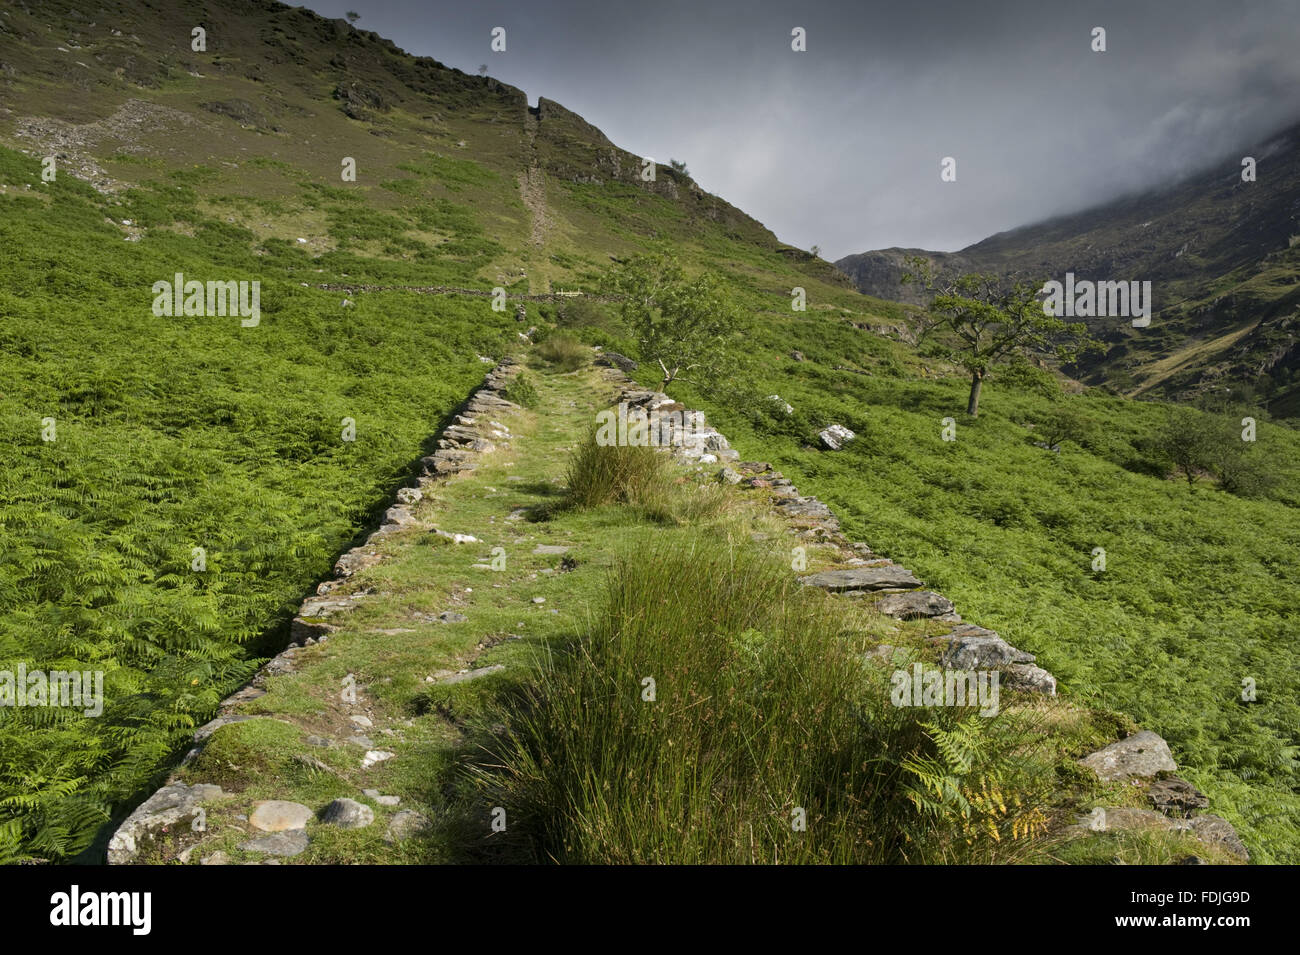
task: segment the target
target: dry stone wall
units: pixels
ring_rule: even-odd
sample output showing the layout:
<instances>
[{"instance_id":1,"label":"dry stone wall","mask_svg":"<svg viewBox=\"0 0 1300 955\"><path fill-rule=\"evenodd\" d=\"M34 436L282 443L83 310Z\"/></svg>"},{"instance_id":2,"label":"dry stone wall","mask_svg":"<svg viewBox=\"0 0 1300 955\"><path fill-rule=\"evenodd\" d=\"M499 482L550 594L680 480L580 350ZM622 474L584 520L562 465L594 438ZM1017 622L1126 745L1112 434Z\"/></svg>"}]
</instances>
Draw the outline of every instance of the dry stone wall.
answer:
<instances>
[{"instance_id":1,"label":"dry stone wall","mask_svg":"<svg viewBox=\"0 0 1300 955\"><path fill-rule=\"evenodd\" d=\"M493 418L519 408L502 394L521 369L513 358L505 358L491 370L439 438L436 452L421 460L421 473L412 485L398 489L378 528L360 545L344 553L335 564L333 579L319 583L316 594L305 599L292 622L290 646L263 665L249 684L220 703L216 717L194 732L194 745L184 757L181 766L191 763L215 731L226 725L258 717L238 714L239 705L264 695L266 679L296 671L298 652L304 647L328 640L337 627L330 619L353 609L370 595L366 593L336 593L342 581L384 559L375 545L393 531L417 523L411 507L422 500L425 489L449 476L475 469L477 456L513 439L507 427ZM108 848L108 864L128 864L135 861L167 827L189 826L202 810L202 804L224 795L220 786L207 784L188 785L174 777L137 807L112 835ZM293 856L305 850L308 840L302 824L263 836L248 847L274 855ZM339 800L343 805L332 805L323 821L349 826L356 813L351 800ZM478 542L474 537L437 528L433 531L459 544ZM366 758L376 762L391 753L367 752Z\"/></svg>"},{"instance_id":2,"label":"dry stone wall","mask_svg":"<svg viewBox=\"0 0 1300 955\"><path fill-rule=\"evenodd\" d=\"M929 589L909 569L873 552L868 543L848 540L832 510L815 496L801 494L792 481L765 462L743 462L722 433L708 424L703 411L687 409L663 393L642 388L626 376L619 363L609 362L603 373L615 385L629 419L657 417L668 453L685 465L716 470L717 480L764 494L798 539L818 542L837 550L841 568L804 575L800 582L846 598L868 600L879 613L901 620L927 619L952 625L948 632L932 637L942 667L963 670L999 670L1004 687L1051 697L1057 695L1056 677L1036 664L1035 656L1014 646L996 632L964 621L949 598ZM375 545L394 530L417 523L412 508L430 485L477 467L477 456L513 440L508 428L495 418L517 408L503 393L520 369L514 359L504 359L490 372L439 438L437 451L421 460L421 473L413 484L398 490L379 527L362 543L337 560L333 579L322 582L293 619L290 646L265 664L248 685L221 702L217 716L194 733L195 745L181 763L192 761L209 737L222 726L252 718L235 712L241 704L264 694L265 679L296 670L295 656L302 647L327 640L337 627L329 620L356 607L368 593L336 593L342 581L384 559ZM1142 731L1079 760L1103 780L1143 787L1152 808L1099 807L1077 821L1078 834L1134 829L1180 832L1247 862L1249 855L1230 823L1205 812L1209 799L1180 777L1166 742L1154 732ZM221 787L207 784L188 785L173 777L139 806L112 835L108 851L109 864L130 864L169 826L188 825L202 810L203 802L222 796ZM301 825L271 832L247 846L274 855L293 856L305 850L308 840ZM355 825L358 811L352 800L337 800L325 814L338 825ZM477 542L474 537L434 528L455 543ZM376 761L391 755L378 750L365 756ZM887 660L893 648L881 647L876 657Z\"/></svg>"},{"instance_id":3,"label":"dry stone wall","mask_svg":"<svg viewBox=\"0 0 1300 955\"><path fill-rule=\"evenodd\" d=\"M682 445L667 448L678 461L698 466L720 465L717 480L769 493L776 512L786 518L794 535L834 546L846 567L802 576L801 582L844 597L870 600L879 613L901 620L929 619L953 625L948 633L929 638L940 652L939 666L956 670L999 670L1003 687L1053 697L1057 692L1057 678L1036 663L1035 656L1010 644L997 632L963 621L951 600L929 589L906 568L873 552L866 542L848 540L830 508L814 496L802 495L791 481L766 462L744 462L722 434L706 423L704 412L687 409L662 392L644 390L618 368L607 368L605 374L620 387L619 401L627 403L629 416L659 414L660 427L678 431ZM1215 845L1243 862L1250 856L1231 825L1220 817L1201 812L1210 801L1190 783L1173 774L1178 770L1166 742L1154 732L1140 731L1078 761L1107 782L1121 781L1144 788L1152 809L1097 808L1077 822L1076 834L1134 829L1184 832L1203 843ZM838 450L849 438L829 430L821 434L827 453ZM893 648L881 647L878 658L889 659Z\"/></svg>"}]
</instances>

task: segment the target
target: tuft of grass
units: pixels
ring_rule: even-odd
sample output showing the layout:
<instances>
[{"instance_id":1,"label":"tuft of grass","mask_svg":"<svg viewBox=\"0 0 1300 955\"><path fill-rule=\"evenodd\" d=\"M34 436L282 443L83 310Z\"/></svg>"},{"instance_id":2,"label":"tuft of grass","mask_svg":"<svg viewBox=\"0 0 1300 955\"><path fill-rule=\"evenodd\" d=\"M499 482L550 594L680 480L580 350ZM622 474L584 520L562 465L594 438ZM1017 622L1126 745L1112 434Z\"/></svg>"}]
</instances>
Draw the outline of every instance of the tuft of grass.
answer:
<instances>
[{"instance_id":1,"label":"tuft of grass","mask_svg":"<svg viewBox=\"0 0 1300 955\"><path fill-rule=\"evenodd\" d=\"M1046 825L1038 806L1051 774L1044 760L1020 777L1013 772L1034 736L1033 721L1016 714L975 722L957 765L945 765L938 789L954 798L918 798L928 783L915 772L914 764L943 762L951 734L972 724L971 710L898 708L889 703L887 671L863 660L874 640L872 619L800 586L772 553L733 545L712 533L700 532L623 555L610 575L607 600L584 634L547 654L533 683L514 689L481 724L478 755L468 759L447 825L469 859L582 863L850 863L1023 861ZM480 818L482 805L510 807L508 830L485 838Z\"/></svg>"},{"instance_id":2,"label":"tuft of grass","mask_svg":"<svg viewBox=\"0 0 1300 955\"><path fill-rule=\"evenodd\" d=\"M565 496L545 517L562 510L588 510L602 507L624 505L639 513L641 517L658 523L674 525L701 525L730 513L737 498L717 484L697 484L684 474L677 474L668 455L652 447L599 444L594 429L572 455L567 471Z\"/></svg>"},{"instance_id":3,"label":"tuft of grass","mask_svg":"<svg viewBox=\"0 0 1300 955\"><path fill-rule=\"evenodd\" d=\"M567 490L563 505L567 509L588 509L617 504L629 505L664 512L667 508L667 490L670 485L668 458L652 447L599 444L593 429L583 444L574 452L567 470L565 483Z\"/></svg>"},{"instance_id":4,"label":"tuft of grass","mask_svg":"<svg viewBox=\"0 0 1300 955\"><path fill-rule=\"evenodd\" d=\"M536 387L526 373L520 373L507 386L502 393L506 399L525 408L534 409L538 407L540 400Z\"/></svg>"},{"instance_id":5,"label":"tuft of grass","mask_svg":"<svg viewBox=\"0 0 1300 955\"><path fill-rule=\"evenodd\" d=\"M565 332L547 337L535 347L535 354L549 364L553 370L561 372L572 372L583 366L588 361L589 349L575 338Z\"/></svg>"}]
</instances>

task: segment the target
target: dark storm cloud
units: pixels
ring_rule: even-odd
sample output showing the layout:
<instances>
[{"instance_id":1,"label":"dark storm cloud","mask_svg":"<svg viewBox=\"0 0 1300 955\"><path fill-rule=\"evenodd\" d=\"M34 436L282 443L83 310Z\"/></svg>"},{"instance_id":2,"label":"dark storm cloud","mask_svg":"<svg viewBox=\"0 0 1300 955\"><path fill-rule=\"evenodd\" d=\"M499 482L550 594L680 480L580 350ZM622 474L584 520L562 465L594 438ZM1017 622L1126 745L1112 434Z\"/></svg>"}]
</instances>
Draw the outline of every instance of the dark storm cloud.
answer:
<instances>
[{"instance_id":1,"label":"dark storm cloud","mask_svg":"<svg viewBox=\"0 0 1300 955\"><path fill-rule=\"evenodd\" d=\"M1300 5L1294 0L1128 0L1079 2L938 0L927 2L644 2L420 2L416 0L319 0L310 7L332 18L356 9L360 26L377 31L405 49L472 72L485 63L493 77L574 109L625 149L660 160L683 159L699 183L751 214L795 246L820 244L827 258L896 244L952 251L1001 230L1102 201L1129 190L1167 183L1224 155L1239 154L1261 137L1300 118ZM490 29L507 27L508 51L490 53ZM790 35L794 26L807 28L807 53L791 52ZM1091 30L1099 25L1107 30L1107 53L1091 52ZM957 182L940 182L940 160L957 159Z\"/></svg>"}]
</instances>

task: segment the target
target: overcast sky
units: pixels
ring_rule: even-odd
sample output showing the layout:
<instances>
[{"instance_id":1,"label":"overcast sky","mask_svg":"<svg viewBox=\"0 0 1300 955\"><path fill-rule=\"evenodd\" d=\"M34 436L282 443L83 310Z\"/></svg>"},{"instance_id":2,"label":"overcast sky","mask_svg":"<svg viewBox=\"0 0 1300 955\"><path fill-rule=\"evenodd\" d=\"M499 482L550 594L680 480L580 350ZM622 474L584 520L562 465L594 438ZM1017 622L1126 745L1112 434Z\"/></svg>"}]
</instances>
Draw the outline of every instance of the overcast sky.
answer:
<instances>
[{"instance_id":1,"label":"overcast sky","mask_svg":"<svg viewBox=\"0 0 1300 955\"><path fill-rule=\"evenodd\" d=\"M802 0L780 3L763 0L513 0L314 0L306 5L326 17L359 11L358 26L376 31L406 50L472 73L485 63L491 75L526 91L531 104L543 95L582 115L624 149L659 160L682 159L700 184L761 221L787 243L806 248L818 243L827 259L890 245L954 251L991 234L1174 179L1224 155L1240 155L1261 137L1300 119L1300 0L896 0ZM507 52L490 52L490 30L506 27ZM957 182L940 182L942 158L957 159ZM807 52L791 51L792 28L807 29ZM1092 52L1092 29L1105 27L1107 52Z\"/></svg>"}]
</instances>

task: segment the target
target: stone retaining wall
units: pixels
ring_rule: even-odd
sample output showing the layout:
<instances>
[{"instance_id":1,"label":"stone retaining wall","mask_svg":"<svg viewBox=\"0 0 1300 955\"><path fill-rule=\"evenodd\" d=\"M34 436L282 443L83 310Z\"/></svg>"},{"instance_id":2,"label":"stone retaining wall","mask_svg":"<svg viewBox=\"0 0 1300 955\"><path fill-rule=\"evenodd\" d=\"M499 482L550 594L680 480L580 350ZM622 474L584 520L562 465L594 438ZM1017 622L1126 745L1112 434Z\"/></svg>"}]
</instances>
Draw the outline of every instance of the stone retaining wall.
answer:
<instances>
[{"instance_id":1,"label":"stone retaining wall","mask_svg":"<svg viewBox=\"0 0 1300 955\"><path fill-rule=\"evenodd\" d=\"M256 717L237 714L239 705L263 695L266 678L294 672L300 648L326 641L337 628L328 618L352 609L369 595L365 592L340 595L333 593L344 579L384 559L374 545L395 530L417 522L410 508L421 500L425 489L451 475L476 468L476 456L512 439L509 430L491 417L520 407L504 398L503 392L521 369L513 358L506 358L494 367L438 439L438 450L421 460L421 473L413 485L399 488L379 527L360 545L344 553L335 564L333 579L319 583L316 594L303 602L291 625L291 644L259 669L250 683L220 703L216 717L195 731L194 744L179 764L184 767L196 757L212 734L223 726ZM108 847L108 864L131 864L159 833L172 826L188 826L201 810L201 803L223 795L221 787L207 784L188 785L172 777L131 813L112 835ZM433 530L459 543L477 542L473 537L437 529Z\"/></svg>"},{"instance_id":2,"label":"stone retaining wall","mask_svg":"<svg viewBox=\"0 0 1300 955\"><path fill-rule=\"evenodd\" d=\"M878 612L900 620L929 619L954 625L948 633L929 638L940 650L939 665L954 670L1000 670L1002 685L1020 691L1056 696L1056 677L1036 664L1035 656L1015 647L994 631L963 621L951 600L929 589L904 567L874 553L866 543L847 539L831 509L816 497L802 495L791 481L764 462L739 462L739 455L720 432L707 425L703 411L687 410L664 393L645 390L617 368L610 368L604 374L620 388L619 400L628 404L629 415L673 411L667 422L679 421L698 438L692 446L666 448L679 461L697 466L722 465L715 474L719 481L768 492L775 510L788 520L796 536L834 546L847 567L803 576L801 582L842 596L870 600ZM1185 832L1201 842L1215 845L1244 862L1250 856L1231 825L1221 817L1201 813L1209 799L1175 774L1177 768L1166 742L1154 732L1142 731L1078 760L1105 781L1144 786L1152 809L1096 808L1074 826L1078 833L1144 829ZM892 647L880 647L881 659L892 657ZM1195 855L1186 861L1200 862Z\"/></svg>"}]
</instances>

